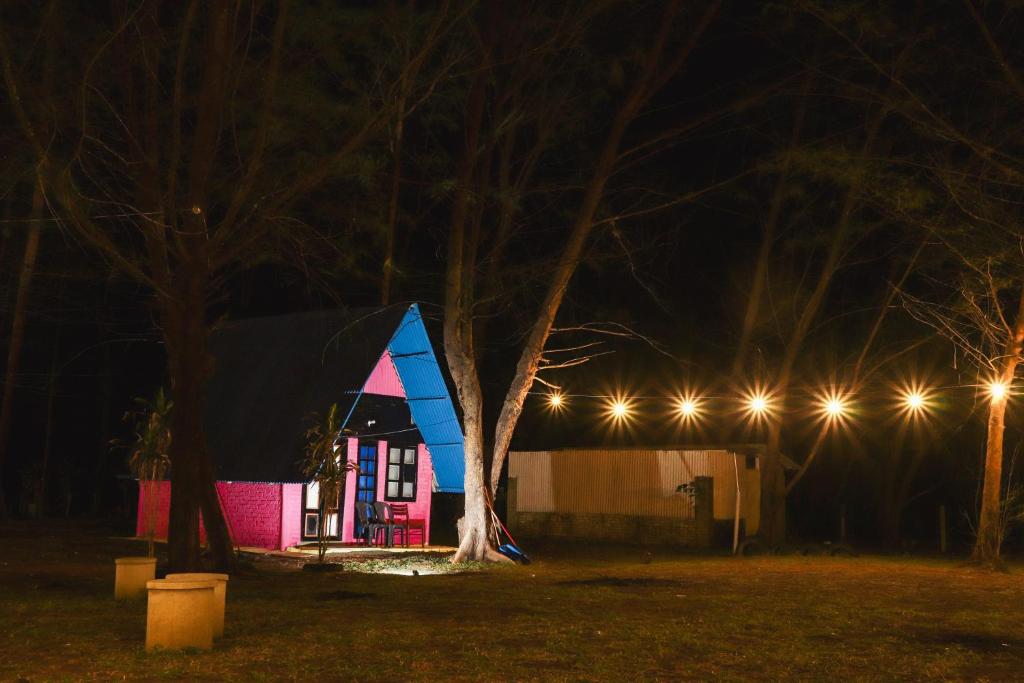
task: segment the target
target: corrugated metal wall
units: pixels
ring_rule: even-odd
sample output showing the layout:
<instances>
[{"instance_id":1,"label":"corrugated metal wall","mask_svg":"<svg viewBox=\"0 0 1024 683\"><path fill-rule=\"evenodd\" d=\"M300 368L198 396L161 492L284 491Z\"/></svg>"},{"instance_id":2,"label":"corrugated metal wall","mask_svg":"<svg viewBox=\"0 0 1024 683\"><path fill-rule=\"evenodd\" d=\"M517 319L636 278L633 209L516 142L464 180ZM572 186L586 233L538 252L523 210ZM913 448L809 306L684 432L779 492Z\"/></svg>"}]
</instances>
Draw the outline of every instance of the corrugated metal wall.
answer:
<instances>
[{"instance_id":1,"label":"corrugated metal wall","mask_svg":"<svg viewBox=\"0 0 1024 683\"><path fill-rule=\"evenodd\" d=\"M758 467L748 469L747 457L722 450L711 450L581 449L556 451L511 452L509 458L509 478L516 478L516 509L520 512L565 512L679 517L693 515L693 502L690 496L676 494L676 488L681 484L691 483L697 476L712 476L714 489L714 518L720 520L733 519L736 499L736 469L738 465L741 500L741 518L746 520L746 534L755 534L759 525L760 480Z\"/></svg>"}]
</instances>

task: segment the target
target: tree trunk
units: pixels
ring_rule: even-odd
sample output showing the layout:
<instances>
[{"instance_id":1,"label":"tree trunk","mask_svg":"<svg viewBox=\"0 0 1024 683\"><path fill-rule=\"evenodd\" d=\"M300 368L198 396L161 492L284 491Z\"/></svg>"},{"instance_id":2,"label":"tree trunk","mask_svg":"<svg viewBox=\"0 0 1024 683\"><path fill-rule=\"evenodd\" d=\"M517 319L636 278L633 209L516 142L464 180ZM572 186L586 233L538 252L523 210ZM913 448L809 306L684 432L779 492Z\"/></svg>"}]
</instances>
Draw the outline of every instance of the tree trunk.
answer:
<instances>
[{"instance_id":1,"label":"tree trunk","mask_svg":"<svg viewBox=\"0 0 1024 683\"><path fill-rule=\"evenodd\" d=\"M1008 388L1007 395L990 399L981 508L979 513L978 532L972 555L973 560L985 563L993 563L999 560L1004 527L1001 490L1002 480L1003 442L1007 399L1024 346L1024 286L1022 286L1021 296L1013 329L1009 333L1002 360L1002 368L995 381L1001 382Z\"/></svg>"},{"instance_id":2,"label":"tree trunk","mask_svg":"<svg viewBox=\"0 0 1024 683\"><path fill-rule=\"evenodd\" d=\"M193 570L199 567L199 529L200 510L214 566L229 570L234 563L231 541L216 492L214 472L208 458L203 427L206 383L212 369L212 360L207 349L206 300L206 276L202 265L182 264L182 297L177 301L163 303L163 328L168 357L172 396L174 403L171 418L171 502L168 538L170 567L179 570Z\"/></svg>"},{"instance_id":3,"label":"tree trunk","mask_svg":"<svg viewBox=\"0 0 1024 683\"><path fill-rule=\"evenodd\" d=\"M3 470L7 455L11 430L13 423L15 390L25 330L25 322L28 297L34 274L41 235L41 222L43 203L43 196L40 184L36 182L33 191L31 217L28 227L21 269L18 280L11 325L11 329L0 409L0 517L5 517L7 512L4 491Z\"/></svg>"}]
</instances>

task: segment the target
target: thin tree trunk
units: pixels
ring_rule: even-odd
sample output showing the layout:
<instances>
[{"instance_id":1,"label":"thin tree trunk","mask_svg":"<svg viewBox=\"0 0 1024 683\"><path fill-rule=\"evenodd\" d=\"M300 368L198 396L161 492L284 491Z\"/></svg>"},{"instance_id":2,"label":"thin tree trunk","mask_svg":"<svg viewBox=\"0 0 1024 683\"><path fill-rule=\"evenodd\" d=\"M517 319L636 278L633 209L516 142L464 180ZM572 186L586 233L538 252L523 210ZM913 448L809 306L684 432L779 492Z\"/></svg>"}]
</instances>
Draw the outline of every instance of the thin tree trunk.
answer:
<instances>
[{"instance_id":1,"label":"thin tree trunk","mask_svg":"<svg viewBox=\"0 0 1024 683\"><path fill-rule=\"evenodd\" d=\"M975 561L990 563L998 560L1000 556L1003 531L1002 497L1001 493L1002 481L1003 445L1007 396L990 398L981 509L979 515L978 532L972 556ZM1002 367L995 381L1002 382L1006 387L1011 387L1024 345L1024 286L1022 286L1021 296L1013 329L1009 333L1001 361Z\"/></svg>"},{"instance_id":2,"label":"thin tree trunk","mask_svg":"<svg viewBox=\"0 0 1024 683\"><path fill-rule=\"evenodd\" d=\"M43 196L41 187L38 181L34 185L32 198L31 219L28 226L12 316L11 326L0 411L0 518L7 514L2 475L7 455L13 422L15 393L25 329L25 320L29 294L34 275L41 236L41 221L43 205Z\"/></svg>"}]
</instances>

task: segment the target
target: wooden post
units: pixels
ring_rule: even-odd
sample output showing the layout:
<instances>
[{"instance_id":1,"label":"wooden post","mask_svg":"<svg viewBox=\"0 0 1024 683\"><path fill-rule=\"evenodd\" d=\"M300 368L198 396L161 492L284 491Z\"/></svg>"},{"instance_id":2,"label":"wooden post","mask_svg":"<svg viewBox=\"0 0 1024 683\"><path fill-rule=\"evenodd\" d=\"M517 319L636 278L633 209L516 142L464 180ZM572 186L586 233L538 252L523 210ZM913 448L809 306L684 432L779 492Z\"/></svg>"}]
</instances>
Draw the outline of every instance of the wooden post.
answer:
<instances>
[{"instance_id":1,"label":"wooden post","mask_svg":"<svg viewBox=\"0 0 1024 683\"><path fill-rule=\"evenodd\" d=\"M741 491L738 470L738 454L734 453L734 463L735 485L736 486L735 495L734 521L732 551L735 556L738 553L739 543L739 530L741 511Z\"/></svg>"},{"instance_id":2,"label":"wooden post","mask_svg":"<svg viewBox=\"0 0 1024 683\"><path fill-rule=\"evenodd\" d=\"M939 505L939 519L940 541L940 552L943 554L947 553L947 529L946 510L945 505Z\"/></svg>"}]
</instances>

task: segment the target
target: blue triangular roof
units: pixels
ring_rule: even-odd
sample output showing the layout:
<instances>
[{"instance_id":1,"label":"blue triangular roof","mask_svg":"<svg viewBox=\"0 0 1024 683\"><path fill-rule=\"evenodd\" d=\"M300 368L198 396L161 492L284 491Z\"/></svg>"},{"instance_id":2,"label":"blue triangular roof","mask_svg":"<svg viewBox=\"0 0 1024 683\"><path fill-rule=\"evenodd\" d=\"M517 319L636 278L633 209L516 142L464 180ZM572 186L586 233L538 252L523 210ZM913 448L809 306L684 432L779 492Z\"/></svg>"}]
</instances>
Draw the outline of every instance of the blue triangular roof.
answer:
<instances>
[{"instance_id":1,"label":"blue triangular roof","mask_svg":"<svg viewBox=\"0 0 1024 683\"><path fill-rule=\"evenodd\" d=\"M216 362L207 389L205 428L207 440L219 480L270 482L302 482L302 452L309 415L337 402L340 414L350 417L369 377L385 350L389 352L404 390L412 418L432 456L435 479L440 492L462 493L464 471L463 438L460 423L417 305L371 309L326 310L221 323L211 337L211 349Z\"/></svg>"},{"instance_id":2,"label":"blue triangular roof","mask_svg":"<svg viewBox=\"0 0 1024 683\"><path fill-rule=\"evenodd\" d=\"M429 338L418 305L411 304L388 343L387 348L405 392L412 419L430 452L438 491L448 493L462 493L464 488L464 438L456 411Z\"/></svg>"}]
</instances>

